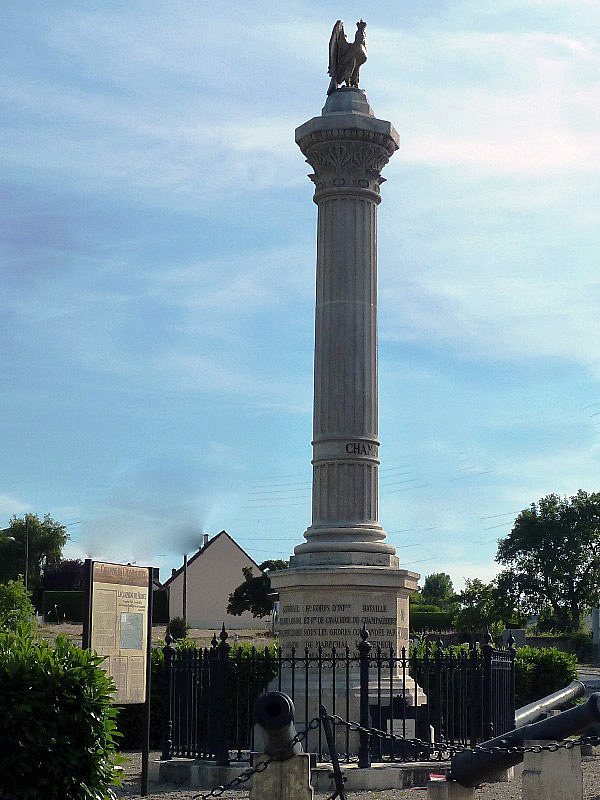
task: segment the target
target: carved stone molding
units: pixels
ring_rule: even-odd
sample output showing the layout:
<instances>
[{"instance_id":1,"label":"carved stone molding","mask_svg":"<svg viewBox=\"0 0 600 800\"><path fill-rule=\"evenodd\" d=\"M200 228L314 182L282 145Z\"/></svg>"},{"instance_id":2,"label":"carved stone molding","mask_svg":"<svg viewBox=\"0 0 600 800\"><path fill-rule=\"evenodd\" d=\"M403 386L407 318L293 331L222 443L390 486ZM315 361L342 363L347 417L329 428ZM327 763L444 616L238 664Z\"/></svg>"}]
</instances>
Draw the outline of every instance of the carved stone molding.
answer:
<instances>
[{"instance_id":1,"label":"carved stone molding","mask_svg":"<svg viewBox=\"0 0 600 800\"><path fill-rule=\"evenodd\" d=\"M381 177L381 171L397 148L392 137L378 132L353 128L349 129L328 128L312 132L298 143L308 162L314 170L314 174L309 176L316 188L315 199L323 192L336 191L365 191L379 195L380 185L385 179Z\"/></svg>"}]
</instances>

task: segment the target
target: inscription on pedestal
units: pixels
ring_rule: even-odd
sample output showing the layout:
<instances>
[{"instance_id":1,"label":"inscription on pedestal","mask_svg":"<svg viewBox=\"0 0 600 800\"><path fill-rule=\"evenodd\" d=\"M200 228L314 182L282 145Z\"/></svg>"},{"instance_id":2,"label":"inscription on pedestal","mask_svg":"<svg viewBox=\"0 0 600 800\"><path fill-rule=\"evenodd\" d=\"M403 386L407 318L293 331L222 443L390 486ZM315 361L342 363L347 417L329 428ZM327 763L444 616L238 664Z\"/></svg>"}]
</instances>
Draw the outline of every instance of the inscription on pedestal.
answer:
<instances>
[{"instance_id":1,"label":"inscription on pedestal","mask_svg":"<svg viewBox=\"0 0 600 800\"><path fill-rule=\"evenodd\" d=\"M404 620L404 609L398 609L396 600L381 602L369 602L360 598L342 602L282 602L279 626L282 646L287 650L293 647L299 652L305 649L316 653L320 645L324 651L342 650L348 645L353 651L360 638L361 631L364 625L369 632L369 640L374 647L378 646L385 650L393 649L395 651L406 642L408 635L408 627L398 627Z\"/></svg>"}]
</instances>

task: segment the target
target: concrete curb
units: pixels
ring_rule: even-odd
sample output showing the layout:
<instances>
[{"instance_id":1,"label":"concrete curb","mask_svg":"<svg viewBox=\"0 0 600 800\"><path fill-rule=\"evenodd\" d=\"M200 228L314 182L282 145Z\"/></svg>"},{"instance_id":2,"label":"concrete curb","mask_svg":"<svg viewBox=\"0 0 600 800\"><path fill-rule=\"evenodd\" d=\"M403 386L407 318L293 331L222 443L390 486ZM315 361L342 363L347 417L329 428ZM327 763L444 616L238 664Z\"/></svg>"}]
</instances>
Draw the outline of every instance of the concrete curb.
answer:
<instances>
[{"instance_id":1,"label":"concrete curb","mask_svg":"<svg viewBox=\"0 0 600 800\"><path fill-rule=\"evenodd\" d=\"M375 763L368 769L359 769L358 764L346 764L341 766L346 788L351 791L397 789L403 789L426 786L431 774L446 775L450 768L449 762L432 761L415 763ZM211 789L229 782L249 768L249 764L239 762L228 767L218 767L213 762L194 759L174 758L167 761L151 760L149 766L149 781L155 789L160 786L176 786L193 789ZM331 764L319 763L311 772L311 781L315 791L329 791L334 789ZM246 786L250 787L251 779Z\"/></svg>"}]
</instances>

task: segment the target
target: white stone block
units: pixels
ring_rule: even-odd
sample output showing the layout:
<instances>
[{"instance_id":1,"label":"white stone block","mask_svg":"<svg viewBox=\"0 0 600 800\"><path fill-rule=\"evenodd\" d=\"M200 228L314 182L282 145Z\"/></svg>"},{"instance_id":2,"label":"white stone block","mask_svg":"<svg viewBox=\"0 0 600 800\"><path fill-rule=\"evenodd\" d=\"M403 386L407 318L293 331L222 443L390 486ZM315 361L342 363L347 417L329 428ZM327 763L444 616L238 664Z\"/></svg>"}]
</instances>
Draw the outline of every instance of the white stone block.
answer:
<instances>
[{"instance_id":1,"label":"white stone block","mask_svg":"<svg viewBox=\"0 0 600 800\"><path fill-rule=\"evenodd\" d=\"M427 800L472 800L475 791L471 788L466 788L454 781L429 781L427 785Z\"/></svg>"},{"instance_id":2,"label":"white stone block","mask_svg":"<svg viewBox=\"0 0 600 800\"><path fill-rule=\"evenodd\" d=\"M539 753L525 753L522 777L522 800L583 800L583 782L581 760L581 753L578 746L571 749L561 748L555 752L543 751ZM525 741L525 746L550 744L546 741Z\"/></svg>"},{"instance_id":3,"label":"white stone block","mask_svg":"<svg viewBox=\"0 0 600 800\"><path fill-rule=\"evenodd\" d=\"M311 800L315 797L310 778L310 755L306 753L300 753L285 761L271 763L264 771L253 774L250 800ZM263 755L254 760L254 766L269 757Z\"/></svg>"}]
</instances>

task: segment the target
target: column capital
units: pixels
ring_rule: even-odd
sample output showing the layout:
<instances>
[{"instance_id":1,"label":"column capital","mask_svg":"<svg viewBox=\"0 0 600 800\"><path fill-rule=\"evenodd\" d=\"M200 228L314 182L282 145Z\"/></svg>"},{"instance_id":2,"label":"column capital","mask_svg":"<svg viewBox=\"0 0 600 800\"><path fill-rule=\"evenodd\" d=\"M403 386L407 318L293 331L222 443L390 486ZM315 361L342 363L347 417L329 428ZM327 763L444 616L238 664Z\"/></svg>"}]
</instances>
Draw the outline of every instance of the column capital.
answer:
<instances>
[{"instance_id":1,"label":"column capital","mask_svg":"<svg viewBox=\"0 0 600 800\"><path fill-rule=\"evenodd\" d=\"M399 135L391 123L367 114L353 111L338 111L325 113L325 108L323 114L308 121L296 129L295 140L315 174L308 175L315 185L315 203L333 194L337 196L347 194L359 195L376 203L380 203L380 185L385 179L381 177L381 171L399 146Z\"/></svg>"}]
</instances>

